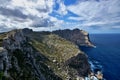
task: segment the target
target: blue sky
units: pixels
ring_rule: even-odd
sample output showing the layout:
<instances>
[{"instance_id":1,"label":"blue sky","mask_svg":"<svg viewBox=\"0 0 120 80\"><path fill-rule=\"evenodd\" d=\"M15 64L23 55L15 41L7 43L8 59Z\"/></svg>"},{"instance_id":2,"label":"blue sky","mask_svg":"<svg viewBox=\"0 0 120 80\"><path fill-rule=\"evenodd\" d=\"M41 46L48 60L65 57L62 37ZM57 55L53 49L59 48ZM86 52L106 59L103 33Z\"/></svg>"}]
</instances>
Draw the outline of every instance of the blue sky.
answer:
<instances>
[{"instance_id":1,"label":"blue sky","mask_svg":"<svg viewBox=\"0 0 120 80\"><path fill-rule=\"evenodd\" d=\"M77 28L85 30L89 32L90 33L120 33L120 1L118 0L0 0L0 32L8 31L12 29L21 28L30 28L36 31L47 31L61 29L72 29Z\"/></svg>"}]
</instances>

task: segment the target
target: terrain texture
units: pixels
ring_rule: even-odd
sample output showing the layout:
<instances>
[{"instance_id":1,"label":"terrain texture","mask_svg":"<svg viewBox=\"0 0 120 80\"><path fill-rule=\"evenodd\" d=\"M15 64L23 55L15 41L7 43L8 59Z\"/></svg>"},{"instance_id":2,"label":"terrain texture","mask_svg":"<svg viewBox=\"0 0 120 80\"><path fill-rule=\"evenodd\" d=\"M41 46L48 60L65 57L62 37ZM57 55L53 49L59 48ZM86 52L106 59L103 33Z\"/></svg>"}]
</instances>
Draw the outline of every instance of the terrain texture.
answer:
<instances>
[{"instance_id":1,"label":"terrain texture","mask_svg":"<svg viewBox=\"0 0 120 80\"><path fill-rule=\"evenodd\" d=\"M91 72L89 62L88 64L88 59L84 52L81 51L78 46L93 46L90 41L88 33L82 30L77 29L71 30L59 30L51 32L35 32L30 29L26 29L21 29L13 30L8 32L2 33L0 33L0 80L72 80L81 79L88 75Z\"/></svg>"}]
</instances>

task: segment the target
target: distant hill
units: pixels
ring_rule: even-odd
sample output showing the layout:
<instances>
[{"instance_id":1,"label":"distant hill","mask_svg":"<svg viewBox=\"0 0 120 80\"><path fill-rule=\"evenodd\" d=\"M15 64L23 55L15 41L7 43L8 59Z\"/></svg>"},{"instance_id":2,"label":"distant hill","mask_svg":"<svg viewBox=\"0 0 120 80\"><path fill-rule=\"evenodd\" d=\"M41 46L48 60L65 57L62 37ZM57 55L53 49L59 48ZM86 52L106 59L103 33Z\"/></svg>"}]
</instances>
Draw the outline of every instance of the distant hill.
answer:
<instances>
[{"instance_id":1,"label":"distant hill","mask_svg":"<svg viewBox=\"0 0 120 80\"><path fill-rule=\"evenodd\" d=\"M70 41L80 46L93 47L95 46L90 42L89 35L86 31L77 29L72 30L66 29L64 30L57 30L52 32L57 35L58 35L63 38L65 38L65 39Z\"/></svg>"}]
</instances>

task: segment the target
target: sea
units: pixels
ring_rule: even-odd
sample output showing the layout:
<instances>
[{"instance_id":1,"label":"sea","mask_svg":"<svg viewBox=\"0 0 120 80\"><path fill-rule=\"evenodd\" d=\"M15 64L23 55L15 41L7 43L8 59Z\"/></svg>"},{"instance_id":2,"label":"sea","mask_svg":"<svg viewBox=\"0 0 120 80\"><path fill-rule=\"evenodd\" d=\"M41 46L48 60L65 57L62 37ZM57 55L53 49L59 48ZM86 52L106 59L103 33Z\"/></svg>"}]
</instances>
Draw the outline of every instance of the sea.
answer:
<instances>
[{"instance_id":1,"label":"sea","mask_svg":"<svg viewBox=\"0 0 120 80\"><path fill-rule=\"evenodd\" d=\"M90 34L89 36L91 41L96 47L97 48L81 47L79 48L81 49L88 55L90 64L91 64L92 69L94 72L101 71L103 74L103 78L104 76L105 80L120 80L120 34Z\"/></svg>"}]
</instances>

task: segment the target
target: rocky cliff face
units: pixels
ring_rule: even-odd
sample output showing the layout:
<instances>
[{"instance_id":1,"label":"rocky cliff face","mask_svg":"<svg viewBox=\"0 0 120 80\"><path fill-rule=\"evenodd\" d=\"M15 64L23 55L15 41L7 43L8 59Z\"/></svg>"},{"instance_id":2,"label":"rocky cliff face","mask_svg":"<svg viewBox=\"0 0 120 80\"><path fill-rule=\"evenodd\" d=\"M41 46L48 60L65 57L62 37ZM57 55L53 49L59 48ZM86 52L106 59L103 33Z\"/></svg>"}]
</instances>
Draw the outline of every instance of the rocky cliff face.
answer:
<instances>
[{"instance_id":1,"label":"rocky cliff face","mask_svg":"<svg viewBox=\"0 0 120 80\"><path fill-rule=\"evenodd\" d=\"M87 56L81 51L79 49L75 44L59 36L52 33L52 34L48 32L33 32L32 30L26 29L22 29L24 30L14 30L9 32L4 35L4 38L2 35L3 40L1 40L2 44L2 46L0 49L0 79L7 80L74 80L79 78L79 79L83 78L90 73L90 66L87 59Z\"/></svg>"},{"instance_id":2,"label":"rocky cliff face","mask_svg":"<svg viewBox=\"0 0 120 80\"><path fill-rule=\"evenodd\" d=\"M45 80L49 78L50 77L46 77L44 73L40 73L43 71L44 71L44 70L49 72L48 75L49 76L53 76L54 79L62 79L60 78L53 73L45 64L37 61L37 57L41 58L40 59L40 61L43 61L45 57L39 52L32 47L28 42L29 42L29 38L28 40L23 33L22 30L15 30L10 32L9 32L3 40L3 47L1 47L0 58L2 59L0 59L1 61L0 66L1 64L0 68L0 72L3 73L3 79L8 80L6 79L11 80L27 80L25 79L30 80Z\"/></svg>"},{"instance_id":3,"label":"rocky cliff face","mask_svg":"<svg viewBox=\"0 0 120 80\"><path fill-rule=\"evenodd\" d=\"M65 30L61 30L53 31L53 33L58 35L66 39L67 40L68 40L80 46L94 47L94 45L90 42L89 35L86 31L77 29L71 30L67 29Z\"/></svg>"},{"instance_id":4,"label":"rocky cliff face","mask_svg":"<svg viewBox=\"0 0 120 80\"><path fill-rule=\"evenodd\" d=\"M8 56L7 57L8 53L7 50L2 47L0 47L0 71L4 71L4 74L7 75L7 71L9 68L8 69L9 65ZM2 74L2 73L1 72L1 74Z\"/></svg>"}]
</instances>

